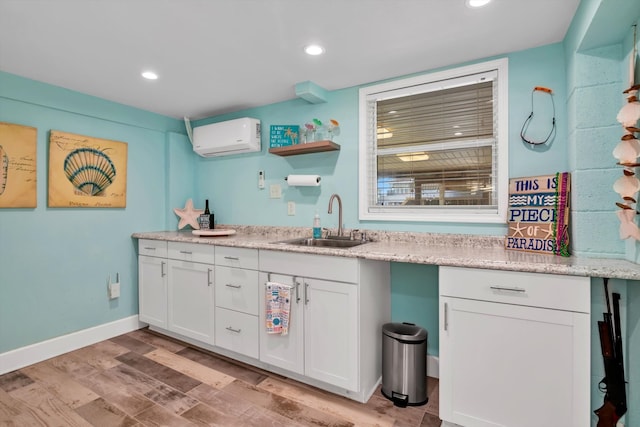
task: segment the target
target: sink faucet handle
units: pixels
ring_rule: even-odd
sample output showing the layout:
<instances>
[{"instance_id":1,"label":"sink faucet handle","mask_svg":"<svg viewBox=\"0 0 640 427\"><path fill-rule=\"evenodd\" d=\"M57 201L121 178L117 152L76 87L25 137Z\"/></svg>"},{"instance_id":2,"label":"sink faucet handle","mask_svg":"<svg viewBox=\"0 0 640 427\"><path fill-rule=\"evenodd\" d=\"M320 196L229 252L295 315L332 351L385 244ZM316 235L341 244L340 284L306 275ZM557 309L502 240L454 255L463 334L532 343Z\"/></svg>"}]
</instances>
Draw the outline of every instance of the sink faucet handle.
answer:
<instances>
[{"instance_id":1,"label":"sink faucet handle","mask_svg":"<svg viewBox=\"0 0 640 427\"><path fill-rule=\"evenodd\" d=\"M356 236L358 232L359 234L359 229L352 229L350 232L350 240L356 240Z\"/></svg>"},{"instance_id":2,"label":"sink faucet handle","mask_svg":"<svg viewBox=\"0 0 640 427\"><path fill-rule=\"evenodd\" d=\"M322 228L323 236L324 234L325 238L328 238L331 234L331 233L329 229L325 227Z\"/></svg>"}]
</instances>

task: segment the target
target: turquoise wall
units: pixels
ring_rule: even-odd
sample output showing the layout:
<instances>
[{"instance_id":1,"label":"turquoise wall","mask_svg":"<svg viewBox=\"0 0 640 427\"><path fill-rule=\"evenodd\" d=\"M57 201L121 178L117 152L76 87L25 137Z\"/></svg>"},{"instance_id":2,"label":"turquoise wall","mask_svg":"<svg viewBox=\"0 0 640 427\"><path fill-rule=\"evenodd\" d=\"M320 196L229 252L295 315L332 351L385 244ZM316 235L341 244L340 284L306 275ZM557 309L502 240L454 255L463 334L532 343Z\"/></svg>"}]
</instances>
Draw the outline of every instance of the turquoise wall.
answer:
<instances>
[{"instance_id":1,"label":"turquoise wall","mask_svg":"<svg viewBox=\"0 0 640 427\"><path fill-rule=\"evenodd\" d=\"M574 182L572 202L572 231L574 253L584 256L623 258L638 263L640 244L632 239L623 241L618 238L619 221L616 216L618 196L611 187L621 173L611 152L622 136L622 128L616 120L617 113L627 100L621 92L629 86L629 63L633 50L633 33L631 25L640 23L640 9L636 0L613 2L598 0L582 0L564 42L565 55L567 66L567 110L569 126L568 141L570 168ZM625 425L640 425L640 374L637 361L640 354L640 328L639 281L611 281L612 290L620 293L622 304L621 317L626 335L623 340L624 345L628 400L628 412L624 420ZM600 407L603 401L603 394L597 390L597 384L604 376L603 366L596 321L602 319L602 312L606 310L601 280L592 279L592 335L591 373L592 409ZM640 71L636 65L635 82L640 81ZM592 424L597 420L592 414Z\"/></svg>"},{"instance_id":2,"label":"turquoise wall","mask_svg":"<svg viewBox=\"0 0 640 427\"><path fill-rule=\"evenodd\" d=\"M326 103L314 104L298 99L193 122L195 126L247 116L262 120L263 152L215 158L197 158L196 163L196 183L201 205L207 197L214 207L217 221L221 223L236 224L311 226L315 210L320 213L322 225L326 227L337 227L337 217L327 213L328 201L332 193L340 193L344 208L344 224L349 228L365 228L401 231L460 233L503 235L506 231L506 225L494 225L406 222L358 221L358 87L329 92ZM567 130L565 105L566 85L563 49L561 43L540 48L509 54L509 168L511 177L546 174L568 170L566 138ZM284 157L268 154L269 126L277 124L303 124L314 118L324 121L333 118L340 122L340 135L334 139L342 146L339 152L321 153ZM531 110L531 92L534 86L547 86L555 91L558 127L556 135L551 146L534 150L524 146L519 137L520 128ZM312 188L288 187L283 179L287 174L318 174L322 176L321 186ZM282 184L283 199L269 199L269 184ZM266 171L265 189L257 189L258 170ZM296 203L296 216L287 216L287 204L290 200Z\"/></svg>"},{"instance_id":3,"label":"turquoise wall","mask_svg":"<svg viewBox=\"0 0 640 427\"><path fill-rule=\"evenodd\" d=\"M183 206L186 199L192 197L199 207L209 198L218 223L309 226L317 209L325 227L337 227L337 214L327 215L328 199L333 192L343 196L345 226L388 230L503 235L506 227L499 225L360 222L357 217L358 87L328 92L328 103L314 105L298 99L202 120L196 126L248 115L262 120L263 150L258 153L207 159L193 155L181 121L0 72L0 120L38 128L38 207L34 209L0 209L0 353L136 314L137 302L135 243L130 237L132 232L177 229L177 220L172 208ZM620 107L620 97L632 45L629 33L615 43L595 45L598 16L621 4L596 0L583 0L564 42L506 55L509 60L509 176L516 177L570 170L574 179L572 230L575 254L639 260L638 243L618 240L611 185L618 174L607 141L618 141L620 129L610 115ZM126 209L51 209L46 206L48 132L52 129L129 143L127 203ZM429 330L429 353L437 356L437 267L392 263L392 320L414 322ZM267 153L270 124L302 124L313 118L339 120L341 151L282 158ZM624 295L630 408L627 426L640 419L640 371L628 362L640 353L639 282L615 281L613 286ZM530 109L531 89L535 86L553 88L559 128L550 146L533 148L522 144L518 132ZM282 178L289 174L319 174L324 178L320 187L289 188ZM121 299L109 301L106 294L106 279L119 273L123 284ZM594 323L601 310L601 280L592 280ZM595 382L601 375L597 340L593 339L592 375ZM269 184L282 184L283 199L269 199ZM266 189L257 189L258 170L266 172ZM287 201L296 202L296 216L287 216ZM594 392L594 406L603 397ZM622 0L627 7L637 0ZM580 47L589 38L589 49Z\"/></svg>"},{"instance_id":4,"label":"turquoise wall","mask_svg":"<svg viewBox=\"0 0 640 427\"><path fill-rule=\"evenodd\" d=\"M192 153L183 149L188 144L180 121L0 72L0 121L37 127L37 207L33 209L0 209L0 353L133 315L138 313L136 249L130 233L165 229L174 216L169 210L167 201L182 203L193 181L192 169L185 170L185 178L180 174L170 181L171 169L187 169L178 164L188 155L188 161L192 163ZM67 209L47 207L48 136L51 129L128 143L127 202L125 209ZM110 301L107 297L107 283L109 275L114 280L118 272L122 283L120 299ZM174 188L169 181L182 183L182 188Z\"/></svg>"},{"instance_id":5,"label":"turquoise wall","mask_svg":"<svg viewBox=\"0 0 640 427\"><path fill-rule=\"evenodd\" d=\"M260 119L262 124L263 147L261 152L227 157L196 159L196 186L200 207L208 198L219 223L294 226L311 226L316 209L320 214L322 226L334 228L338 226L337 214L327 214L328 200L333 193L339 193L343 202L343 222L347 228L380 229L398 231L459 233L499 235L506 234L506 225L500 225L367 221L358 221L358 87L328 92L327 103L314 104L298 99L193 122L195 126L246 116ZM509 161L510 177L550 174L568 170L566 109L563 101L566 97L566 85L563 44L554 44L509 55ZM430 333L428 353L438 356L437 269L424 266L392 265L392 316L394 321L410 321L425 327ZM282 157L268 153L269 126L279 124L303 124L316 117L323 121L333 118L340 122L340 135L334 139L341 145L341 151ZM556 101L557 132L550 145L533 149L522 143L519 134L523 122L531 112L531 92L534 86L552 87ZM322 176L321 187L288 187L283 178L290 174L318 174ZM270 199L268 187L272 184L281 184L284 196L280 199ZM265 190L257 187L258 170L265 170ZM296 203L296 216L287 216L287 204L290 200Z\"/></svg>"}]
</instances>

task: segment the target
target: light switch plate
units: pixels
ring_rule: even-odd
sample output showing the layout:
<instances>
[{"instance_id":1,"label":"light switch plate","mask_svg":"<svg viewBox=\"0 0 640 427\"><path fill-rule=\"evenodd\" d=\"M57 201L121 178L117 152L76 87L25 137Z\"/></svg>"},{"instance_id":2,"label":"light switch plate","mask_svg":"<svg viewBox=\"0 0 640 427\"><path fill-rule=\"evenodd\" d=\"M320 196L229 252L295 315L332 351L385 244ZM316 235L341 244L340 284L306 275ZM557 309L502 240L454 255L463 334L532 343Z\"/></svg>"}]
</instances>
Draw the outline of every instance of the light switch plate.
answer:
<instances>
[{"instance_id":1,"label":"light switch plate","mask_svg":"<svg viewBox=\"0 0 640 427\"><path fill-rule=\"evenodd\" d=\"M294 216L295 214L295 208L296 210L295 202L291 201L290 200L287 204L287 212L289 216Z\"/></svg>"},{"instance_id":2,"label":"light switch plate","mask_svg":"<svg viewBox=\"0 0 640 427\"><path fill-rule=\"evenodd\" d=\"M264 189L265 187L265 174L263 170L260 170L258 173L258 188L260 189Z\"/></svg>"},{"instance_id":3,"label":"light switch plate","mask_svg":"<svg viewBox=\"0 0 640 427\"><path fill-rule=\"evenodd\" d=\"M281 198L282 196L281 186L278 184L271 184L270 187L270 198L275 198L273 199Z\"/></svg>"}]
</instances>

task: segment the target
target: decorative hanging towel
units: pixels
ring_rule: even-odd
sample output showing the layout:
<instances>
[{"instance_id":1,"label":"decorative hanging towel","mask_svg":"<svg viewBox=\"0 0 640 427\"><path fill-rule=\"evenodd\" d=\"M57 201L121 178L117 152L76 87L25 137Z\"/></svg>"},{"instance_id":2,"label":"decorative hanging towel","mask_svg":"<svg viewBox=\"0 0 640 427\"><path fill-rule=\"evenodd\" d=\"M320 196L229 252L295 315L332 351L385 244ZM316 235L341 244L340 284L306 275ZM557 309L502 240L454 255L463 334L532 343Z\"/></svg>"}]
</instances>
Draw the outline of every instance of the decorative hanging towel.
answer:
<instances>
[{"instance_id":1,"label":"decorative hanging towel","mask_svg":"<svg viewBox=\"0 0 640 427\"><path fill-rule=\"evenodd\" d=\"M266 303L265 320L267 333L272 334L288 335L290 307L290 301L291 287L280 283L272 282L266 282L265 303Z\"/></svg>"},{"instance_id":2,"label":"decorative hanging towel","mask_svg":"<svg viewBox=\"0 0 640 427\"><path fill-rule=\"evenodd\" d=\"M569 230L570 174L566 172L553 175L519 178L513 178L509 182L508 234L504 243L507 249L553 254L564 256L569 256Z\"/></svg>"}]
</instances>

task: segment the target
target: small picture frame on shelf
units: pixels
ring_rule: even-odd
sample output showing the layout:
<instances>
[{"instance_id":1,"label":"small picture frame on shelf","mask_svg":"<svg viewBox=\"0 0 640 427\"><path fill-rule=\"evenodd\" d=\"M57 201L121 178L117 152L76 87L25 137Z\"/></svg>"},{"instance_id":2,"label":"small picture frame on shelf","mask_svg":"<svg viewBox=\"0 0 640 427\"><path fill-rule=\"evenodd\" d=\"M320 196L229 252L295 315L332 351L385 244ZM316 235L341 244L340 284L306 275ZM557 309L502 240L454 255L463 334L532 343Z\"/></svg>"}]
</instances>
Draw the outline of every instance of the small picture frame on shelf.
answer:
<instances>
[{"instance_id":1,"label":"small picture frame on shelf","mask_svg":"<svg viewBox=\"0 0 640 427\"><path fill-rule=\"evenodd\" d=\"M270 125L270 148L284 147L298 144L300 140L299 127L298 125Z\"/></svg>"}]
</instances>

